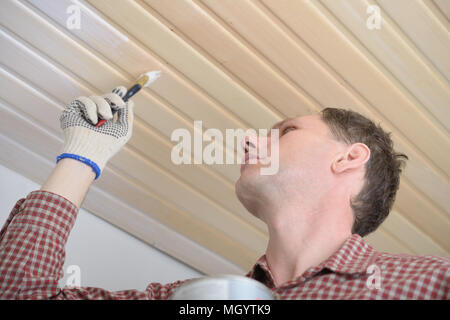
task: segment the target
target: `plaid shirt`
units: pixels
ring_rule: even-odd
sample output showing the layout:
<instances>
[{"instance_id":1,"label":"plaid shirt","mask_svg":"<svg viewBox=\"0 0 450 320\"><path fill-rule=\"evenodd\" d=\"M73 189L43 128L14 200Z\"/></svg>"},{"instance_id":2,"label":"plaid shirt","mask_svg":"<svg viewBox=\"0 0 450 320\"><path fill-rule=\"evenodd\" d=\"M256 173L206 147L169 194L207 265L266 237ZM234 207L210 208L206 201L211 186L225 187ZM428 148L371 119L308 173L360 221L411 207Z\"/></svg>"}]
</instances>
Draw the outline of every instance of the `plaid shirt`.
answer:
<instances>
[{"instance_id":1,"label":"plaid shirt","mask_svg":"<svg viewBox=\"0 0 450 320\"><path fill-rule=\"evenodd\" d=\"M175 289L187 280L166 284L152 283L148 285L145 291L129 290L111 292L100 288L88 287L58 288L58 280L62 278L65 255L65 245L70 232L75 222L78 210L75 205L63 197L49 192L35 191L17 202L0 233L0 298L5 299L168 299ZM450 260L438 257L423 257L404 255L395 255L377 252L358 235L354 233L338 251L318 266L310 268L299 277L276 288L264 255L247 275L270 287L277 298L284 299L449 299L450 269Z\"/></svg>"}]
</instances>

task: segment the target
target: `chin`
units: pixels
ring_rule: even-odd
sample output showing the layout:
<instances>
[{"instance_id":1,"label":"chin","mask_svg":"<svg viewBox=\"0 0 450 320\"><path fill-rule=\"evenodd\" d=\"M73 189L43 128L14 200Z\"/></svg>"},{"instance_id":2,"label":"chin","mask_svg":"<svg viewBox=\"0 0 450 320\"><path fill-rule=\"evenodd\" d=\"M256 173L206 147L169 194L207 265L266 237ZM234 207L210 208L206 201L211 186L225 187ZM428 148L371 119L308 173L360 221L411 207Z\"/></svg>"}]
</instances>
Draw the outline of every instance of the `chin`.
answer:
<instances>
[{"instance_id":1,"label":"chin","mask_svg":"<svg viewBox=\"0 0 450 320\"><path fill-rule=\"evenodd\" d=\"M260 168L256 165L246 165L241 171L241 172L240 176L236 183L236 188L238 184L247 188L250 187L257 181L261 178L260 172Z\"/></svg>"},{"instance_id":2,"label":"chin","mask_svg":"<svg viewBox=\"0 0 450 320\"><path fill-rule=\"evenodd\" d=\"M235 193L238 199L248 212L254 216L257 217L255 208L254 197L253 198L250 191L249 193L249 188L248 188L241 182L241 178L239 178L235 185Z\"/></svg>"},{"instance_id":3,"label":"chin","mask_svg":"<svg viewBox=\"0 0 450 320\"><path fill-rule=\"evenodd\" d=\"M251 202L260 197L261 192L263 192L264 187L268 182L266 178L270 176L265 176L260 174L260 168L257 166L248 166L242 171L240 176L235 185L235 192L238 198L243 205L251 212L252 206Z\"/></svg>"}]
</instances>

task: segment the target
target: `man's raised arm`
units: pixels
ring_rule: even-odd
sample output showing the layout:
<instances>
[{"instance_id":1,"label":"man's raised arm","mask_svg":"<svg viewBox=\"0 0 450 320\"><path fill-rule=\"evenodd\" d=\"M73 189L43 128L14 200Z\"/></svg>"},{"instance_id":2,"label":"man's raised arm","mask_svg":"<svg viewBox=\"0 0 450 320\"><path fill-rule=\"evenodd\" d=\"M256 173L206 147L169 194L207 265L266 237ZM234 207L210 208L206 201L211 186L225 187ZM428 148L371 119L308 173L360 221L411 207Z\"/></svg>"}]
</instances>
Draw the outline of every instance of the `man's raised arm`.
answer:
<instances>
[{"instance_id":1,"label":"man's raised arm","mask_svg":"<svg viewBox=\"0 0 450 320\"><path fill-rule=\"evenodd\" d=\"M120 98L125 94L126 88L115 88L115 93L107 94L101 97L80 97L65 108L60 119L64 135L64 147L62 152L57 158L57 165L40 190L31 192L27 197L17 202L0 232L0 299L99 299L104 298L119 299L142 298L157 298L161 288L156 284L152 284L147 293L131 290L113 293L99 288L58 288L58 282L63 276L63 269L65 254L65 245L82 203L92 182L99 177L107 162L131 137L133 122L133 104L130 100L127 104ZM103 126L95 127L99 117L108 120ZM113 118L113 110L117 111L117 122ZM171 291L168 286L165 292Z\"/></svg>"}]
</instances>

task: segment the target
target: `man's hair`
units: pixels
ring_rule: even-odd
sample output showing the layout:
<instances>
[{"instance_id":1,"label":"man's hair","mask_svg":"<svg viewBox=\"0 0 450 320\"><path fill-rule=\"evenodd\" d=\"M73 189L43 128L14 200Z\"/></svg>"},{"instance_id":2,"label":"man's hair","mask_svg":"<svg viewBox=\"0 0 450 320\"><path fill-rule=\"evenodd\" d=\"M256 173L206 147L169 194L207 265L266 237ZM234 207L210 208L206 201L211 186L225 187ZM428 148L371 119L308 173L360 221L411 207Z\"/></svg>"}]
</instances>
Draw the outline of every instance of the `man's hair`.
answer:
<instances>
[{"instance_id":1,"label":"man's hair","mask_svg":"<svg viewBox=\"0 0 450 320\"><path fill-rule=\"evenodd\" d=\"M380 126L358 113L353 111L336 108L326 108L321 111L321 118L328 126L334 138L339 141L349 144L358 143L364 143L370 150L370 157L365 166L366 171L363 186L360 192L351 199L350 204L353 210L354 216L354 222L352 228L352 233L357 233L362 237L376 230L381 223L386 219L393 205L400 182L400 175L405 162L409 158L404 154L395 152L391 138L389 133L385 132Z\"/></svg>"}]
</instances>

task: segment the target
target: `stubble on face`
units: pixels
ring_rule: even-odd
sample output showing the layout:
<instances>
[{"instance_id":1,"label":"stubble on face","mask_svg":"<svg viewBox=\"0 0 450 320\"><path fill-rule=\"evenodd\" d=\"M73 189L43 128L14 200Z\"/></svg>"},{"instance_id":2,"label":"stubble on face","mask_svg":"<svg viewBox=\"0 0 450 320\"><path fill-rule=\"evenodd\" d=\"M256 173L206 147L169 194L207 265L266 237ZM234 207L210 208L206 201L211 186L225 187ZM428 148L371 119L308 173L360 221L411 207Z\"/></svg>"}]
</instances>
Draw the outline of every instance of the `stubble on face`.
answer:
<instances>
[{"instance_id":1,"label":"stubble on face","mask_svg":"<svg viewBox=\"0 0 450 320\"><path fill-rule=\"evenodd\" d=\"M318 115L314 115L284 120L274 125L273 129L279 129L279 171L273 175L264 176L260 174L261 164L249 164L244 167L236 184L235 192L242 204L253 214L258 217L257 211L263 206L267 207L270 203L276 206L276 202L283 201L283 198L292 197L299 193L303 192L305 197L309 192L320 192L321 183L325 178L326 172L329 168L329 164L335 144L327 126Z\"/></svg>"}]
</instances>

